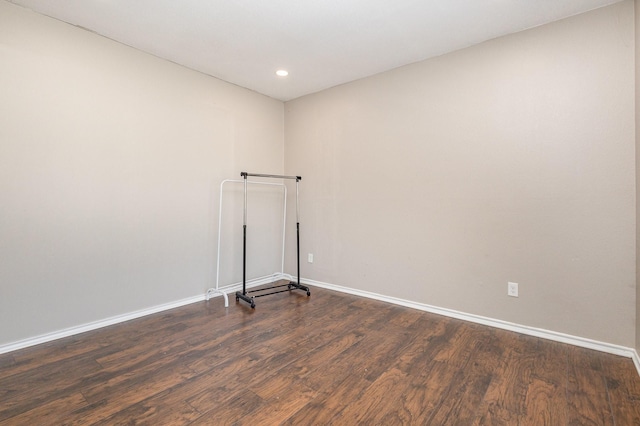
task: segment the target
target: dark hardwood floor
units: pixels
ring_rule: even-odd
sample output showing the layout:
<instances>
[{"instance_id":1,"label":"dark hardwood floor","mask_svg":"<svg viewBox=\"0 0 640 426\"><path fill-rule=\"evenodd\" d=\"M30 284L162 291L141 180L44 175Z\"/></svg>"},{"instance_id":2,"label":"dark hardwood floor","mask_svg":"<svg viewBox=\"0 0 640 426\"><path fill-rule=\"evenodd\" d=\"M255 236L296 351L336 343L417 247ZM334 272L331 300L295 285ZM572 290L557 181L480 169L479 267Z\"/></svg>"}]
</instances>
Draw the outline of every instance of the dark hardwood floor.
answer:
<instances>
[{"instance_id":1,"label":"dark hardwood floor","mask_svg":"<svg viewBox=\"0 0 640 426\"><path fill-rule=\"evenodd\" d=\"M640 425L640 381L632 360L313 287L310 299L302 291L259 298L255 311L231 298L228 310L218 298L0 356L0 425L86 425L90 424L211 425L238 424L347 425Z\"/></svg>"}]
</instances>

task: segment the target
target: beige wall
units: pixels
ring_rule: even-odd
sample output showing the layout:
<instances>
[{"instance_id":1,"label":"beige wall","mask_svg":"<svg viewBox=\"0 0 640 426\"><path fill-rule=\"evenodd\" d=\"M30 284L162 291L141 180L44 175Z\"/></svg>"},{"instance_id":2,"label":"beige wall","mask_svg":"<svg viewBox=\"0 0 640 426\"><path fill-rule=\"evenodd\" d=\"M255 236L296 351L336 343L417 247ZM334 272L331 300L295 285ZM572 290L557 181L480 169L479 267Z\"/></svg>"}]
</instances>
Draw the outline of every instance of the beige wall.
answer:
<instances>
[{"instance_id":1,"label":"beige wall","mask_svg":"<svg viewBox=\"0 0 640 426\"><path fill-rule=\"evenodd\" d=\"M277 173L301 174L302 277L613 343L640 348L640 297L636 297L635 203L634 124L634 58L640 43L634 42L633 2L629 1L295 100L286 104L284 135L282 103L144 54L101 37L0 1L0 345L10 342L201 294L214 283L219 182L244 170ZM270 227L280 212L255 208L263 201L276 208L281 199L260 193L251 199L250 223L263 225L267 235L251 233L250 277L273 271L273 259L256 256L261 244L278 238L280 227ZM224 281L240 278L239 245L233 231L225 230L231 253L225 253ZM239 227L237 194L232 194L228 225ZM521 283L519 299L506 297L507 280ZM315 253L314 264L305 263L307 252ZM294 257L289 256L289 272L295 273Z\"/></svg>"},{"instance_id":2,"label":"beige wall","mask_svg":"<svg viewBox=\"0 0 640 426\"><path fill-rule=\"evenodd\" d=\"M30 12L0 0L0 345L15 341L202 294L215 282L215 265L219 183L223 178L238 177L241 170L277 173L283 172L283 103L159 59L88 32ZM250 272L258 275L265 267L255 257ZM240 279L240 263L235 263L235 280Z\"/></svg>"},{"instance_id":3,"label":"beige wall","mask_svg":"<svg viewBox=\"0 0 640 426\"><path fill-rule=\"evenodd\" d=\"M635 78L635 125L636 131L635 135L636 139L636 346L636 350L640 353L640 291L638 290L640 286L640 228L637 223L640 223L640 0L635 0L635 60L635 69L636 73Z\"/></svg>"},{"instance_id":4,"label":"beige wall","mask_svg":"<svg viewBox=\"0 0 640 426\"><path fill-rule=\"evenodd\" d=\"M315 255L314 264L303 263L302 277L630 347L635 345L635 296L634 32L633 1L625 2L294 100L285 104L285 171L303 175L302 208L302 256L311 251ZM520 298L507 297L507 281L520 283Z\"/></svg>"}]
</instances>

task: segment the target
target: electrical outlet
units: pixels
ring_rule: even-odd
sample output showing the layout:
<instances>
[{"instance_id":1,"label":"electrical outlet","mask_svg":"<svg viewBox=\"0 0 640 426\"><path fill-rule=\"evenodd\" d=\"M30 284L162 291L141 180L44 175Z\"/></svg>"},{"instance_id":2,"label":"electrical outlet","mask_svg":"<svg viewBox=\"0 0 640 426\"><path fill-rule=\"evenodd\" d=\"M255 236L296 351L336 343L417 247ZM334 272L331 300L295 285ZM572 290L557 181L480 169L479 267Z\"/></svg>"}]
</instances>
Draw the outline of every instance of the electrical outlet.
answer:
<instances>
[{"instance_id":1,"label":"electrical outlet","mask_svg":"<svg viewBox=\"0 0 640 426\"><path fill-rule=\"evenodd\" d=\"M308 253L308 263L313 263L313 255L312 253Z\"/></svg>"},{"instance_id":2,"label":"electrical outlet","mask_svg":"<svg viewBox=\"0 0 640 426\"><path fill-rule=\"evenodd\" d=\"M508 296L515 297L519 297L518 294L518 283L510 282L508 282Z\"/></svg>"}]
</instances>

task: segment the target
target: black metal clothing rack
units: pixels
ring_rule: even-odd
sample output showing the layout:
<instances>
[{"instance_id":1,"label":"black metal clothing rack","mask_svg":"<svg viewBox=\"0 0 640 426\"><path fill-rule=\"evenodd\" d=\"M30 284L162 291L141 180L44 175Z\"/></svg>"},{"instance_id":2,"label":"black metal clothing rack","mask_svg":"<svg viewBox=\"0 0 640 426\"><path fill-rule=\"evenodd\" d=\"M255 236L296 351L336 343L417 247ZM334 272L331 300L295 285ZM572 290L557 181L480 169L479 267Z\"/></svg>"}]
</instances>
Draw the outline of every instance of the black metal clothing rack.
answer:
<instances>
[{"instance_id":1,"label":"black metal clothing rack","mask_svg":"<svg viewBox=\"0 0 640 426\"><path fill-rule=\"evenodd\" d=\"M244 182L244 197L243 220L243 286L242 291L236 291L236 303L241 299L250 304L251 308L255 309L255 298L294 290L299 290L306 291L308 297L310 294L310 289L306 286L300 284L300 225L299 221L298 190L298 184L302 178L299 176L290 176L246 173L248 172L241 172ZM289 179L296 181L296 220L297 242L297 281L291 281L288 283L250 291L246 290L246 246L247 224L247 179L249 176L266 178ZM287 286L287 290L268 291L270 290L279 289ZM250 293L260 293L251 296Z\"/></svg>"}]
</instances>

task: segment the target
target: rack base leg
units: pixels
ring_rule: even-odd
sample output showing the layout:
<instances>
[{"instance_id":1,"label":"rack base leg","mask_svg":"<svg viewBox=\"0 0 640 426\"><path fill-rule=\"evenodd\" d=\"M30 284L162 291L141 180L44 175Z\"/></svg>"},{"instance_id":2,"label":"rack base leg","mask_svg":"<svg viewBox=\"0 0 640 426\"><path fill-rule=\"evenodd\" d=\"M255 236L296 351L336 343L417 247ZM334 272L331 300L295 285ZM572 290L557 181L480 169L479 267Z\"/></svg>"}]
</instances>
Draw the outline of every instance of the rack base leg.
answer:
<instances>
[{"instance_id":1,"label":"rack base leg","mask_svg":"<svg viewBox=\"0 0 640 426\"><path fill-rule=\"evenodd\" d=\"M246 302L249 303L252 309L255 309L255 305L254 298L246 295L239 291L237 291L235 295L236 295L236 302L237 302L241 299Z\"/></svg>"},{"instance_id":2,"label":"rack base leg","mask_svg":"<svg viewBox=\"0 0 640 426\"><path fill-rule=\"evenodd\" d=\"M309 287L296 283L298 282L291 281L290 283L289 281L288 287L290 290L293 289L300 289L298 290L306 291L308 297L309 296L311 295Z\"/></svg>"},{"instance_id":3,"label":"rack base leg","mask_svg":"<svg viewBox=\"0 0 640 426\"><path fill-rule=\"evenodd\" d=\"M221 293L224 298L224 304L225 308L229 306L227 294L224 291L212 288L211 288L207 290L206 297L207 302L212 297L213 297L215 293Z\"/></svg>"}]
</instances>

